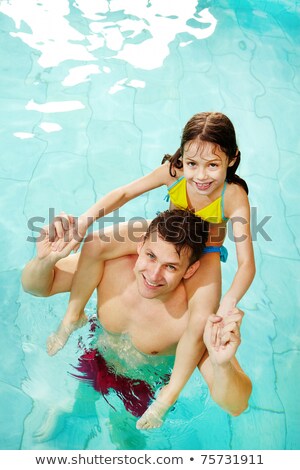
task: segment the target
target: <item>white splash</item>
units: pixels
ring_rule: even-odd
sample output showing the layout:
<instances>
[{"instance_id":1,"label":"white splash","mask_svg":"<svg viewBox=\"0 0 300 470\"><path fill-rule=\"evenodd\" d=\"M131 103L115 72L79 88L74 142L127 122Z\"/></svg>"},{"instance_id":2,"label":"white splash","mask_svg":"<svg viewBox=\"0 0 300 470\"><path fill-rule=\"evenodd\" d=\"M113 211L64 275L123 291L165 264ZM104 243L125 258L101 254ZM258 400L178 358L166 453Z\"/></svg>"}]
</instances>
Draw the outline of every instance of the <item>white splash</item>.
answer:
<instances>
[{"instance_id":1,"label":"white splash","mask_svg":"<svg viewBox=\"0 0 300 470\"><path fill-rule=\"evenodd\" d=\"M70 69L69 71L69 75L63 80L62 84L69 87L72 86L85 82L90 81L90 76L93 74L97 74L101 73L98 66L94 64L92 65L87 65L75 67Z\"/></svg>"},{"instance_id":2,"label":"white splash","mask_svg":"<svg viewBox=\"0 0 300 470\"><path fill-rule=\"evenodd\" d=\"M33 101L35 100L30 100L24 109L38 111L42 113L48 113L67 112L82 109L86 108L85 107L80 101L72 101L54 102L50 102L43 104L39 104L35 102Z\"/></svg>"},{"instance_id":3,"label":"white splash","mask_svg":"<svg viewBox=\"0 0 300 470\"><path fill-rule=\"evenodd\" d=\"M120 91L126 87L137 88L145 88L146 85L144 81L138 80L132 80L128 81L128 79L124 78L115 83L110 89L109 92L109 94L114 94L119 91Z\"/></svg>"},{"instance_id":4,"label":"white splash","mask_svg":"<svg viewBox=\"0 0 300 470\"><path fill-rule=\"evenodd\" d=\"M109 94L114 94L119 91L120 91L126 87L122 86L126 83L127 79L125 78L120 80L111 87L109 91Z\"/></svg>"},{"instance_id":5,"label":"white splash","mask_svg":"<svg viewBox=\"0 0 300 470\"><path fill-rule=\"evenodd\" d=\"M171 0L151 0L151 6L147 0L111 0L108 8L108 2L87 2L83 0L77 0L76 4L86 18L98 20L90 23L90 28L96 34L101 34L104 38L107 47L116 52L115 57L123 60L138 68L148 70L160 67L165 59L169 54L169 45L175 38L178 33L188 33L196 39L205 39L214 33L217 21L207 8L203 9L197 17L195 13L198 2L197 0ZM111 21L108 19L116 12L121 13L125 16L123 19ZM187 23L193 17L195 27L189 26Z\"/></svg>"},{"instance_id":6,"label":"white splash","mask_svg":"<svg viewBox=\"0 0 300 470\"><path fill-rule=\"evenodd\" d=\"M196 12L197 0L136 0L83 0L70 1L66 0L12 0L0 3L0 11L14 19L16 27L22 31L10 33L14 37L19 38L32 48L41 52L38 62L43 67L53 67L67 60L72 60L88 62L99 60L91 53L105 46L109 49L110 57L121 59L137 68L148 70L160 67L169 53L169 45L179 33L186 33L194 39L205 39L214 33L217 21L207 7L199 13ZM76 29L76 24L72 25L69 21L70 6L78 9L87 22L90 32L86 35ZM183 41L181 47L188 43Z\"/></svg>"},{"instance_id":7,"label":"white splash","mask_svg":"<svg viewBox=\"0 0 300 470\"><path fill-rule=\"evenodd\" d=\"M181 47L185 47L190 44L192 43L192 41L188 41L186 42L182 42L178 45Z\"/></svg>"},{"instance_id":8,"label":"white splash","mask_svg":"<svg viewBox=\"0 0 300 470\"><path fill-rule=\"evenodd\" d=\"M39 126L41 129L48 133L55 132L62 130L62 128L59 124L55 123L47 122L42 122Z\"/></svg>"},{"instance_id":9,"label":"white splash","mask_svg":"<svg viewBox=\"0 0 300 470\"><path fill-rule=\"evenodd\" d=\"M13 134L16 137L22 139L30 139L34 137L34 134L25 132L17 132Z\"/></svg>"},{"instance_id":10,"label":"white splash","mask_svg":"<svg viewBox=\"0 0 300 470\"><path fill-rule=\"evenodd\" d=\"M127 83L127 86L130 86L136 88L145 88L145 84L146 85L144 81L138 80L132 80Z\"/></svg>"},{"instance_id":11,"label":"white splash","mask_svg":"<svg viewBox=\"0 0 300 470\"><path fill-rule=\"evenodd\" d=\"M90 53L85 45L78 43L85 40L85 36L70 25L66 16L70 13L68 0L10 0L10 3L0 3L0 11L14 19L17 29L30 28L31 32L21 32L16 33L12 32L11 36L19 38L32 48L40 51L41 55L38 62L42 67L53 67L66 60L75 60L90 61L95 59Z\"/></svg>"}]
</instances>

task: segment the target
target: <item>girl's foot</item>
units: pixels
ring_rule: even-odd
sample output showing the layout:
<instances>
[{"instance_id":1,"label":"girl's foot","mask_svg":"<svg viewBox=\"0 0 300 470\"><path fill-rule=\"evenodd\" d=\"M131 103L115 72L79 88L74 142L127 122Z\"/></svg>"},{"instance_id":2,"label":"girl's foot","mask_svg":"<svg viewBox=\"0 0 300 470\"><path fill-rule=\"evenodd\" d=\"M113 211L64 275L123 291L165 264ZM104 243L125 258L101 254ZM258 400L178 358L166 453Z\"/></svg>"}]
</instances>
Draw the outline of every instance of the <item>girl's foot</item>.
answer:
<instances>
[{"instance_id":1,"label":"girl's foot","mask_svg":"<svg viewBox=\"0 0 300 470\"><path fill-rule=\"evenodd\" d=\"M60 350L64 347L67 342L70 335L76 330L84 326L88 321L86 316L83 312L77 321L73 322L68 322L65 320L62 321L55 332L50 335L47 340L47 351L48 355L52 356L56 354Z\"/></svg>"}]
</instances>

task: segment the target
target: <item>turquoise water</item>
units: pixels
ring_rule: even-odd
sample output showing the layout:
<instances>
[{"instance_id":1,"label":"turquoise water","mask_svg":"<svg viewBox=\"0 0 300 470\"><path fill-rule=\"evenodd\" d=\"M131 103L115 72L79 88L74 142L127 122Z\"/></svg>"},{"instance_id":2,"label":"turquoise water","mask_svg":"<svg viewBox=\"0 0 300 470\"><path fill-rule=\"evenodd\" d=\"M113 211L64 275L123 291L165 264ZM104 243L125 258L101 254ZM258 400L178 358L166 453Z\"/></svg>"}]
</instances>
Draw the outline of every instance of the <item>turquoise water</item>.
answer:
<instances>
[{"instance_id":1,"label":"turquoise water","mask_svg":"<svg viewBox=\"0 0 300 470\"><path fill-rule=\"evenodd\" d=\"M299 230L300 214L297 202L300 149L297 125L300 99L299 3L290 0L210 1L115 0L94 2L58 0L0 0L0 25L1 71L0 76L1 236L1 357L0 398L1 416L0 449L300 449L299 403L296 399L300 376L299 269ZM78 215L106 192L146 173L160 163L162 155L177 150L183 125L195 112L217 109L228 115L235 124L242 156L240 172L249 185L251 206L257 209L257 220L272 216L264 227L272 241L266 241L259 232L254 239L257 268L256 280L240 304L245 311L239 359L253 382L253 391L248 410L238 418L231 418L212 402L200 377L194 374L162 429L149 433L135 430L136 418L126 411L120 398L111 391L108 402L88 384L79 381L71 375L89 335L87 328L75 334L61 353L51 359L45 353L45 341L64 313L68 295L47 299L34 298L23 292L20 286L20 271L34 253L34 245L25 240L32 234L26 223L32 217L48 217L49 207ZM138 215L152 218L158 209L165 209L163 188L141 197L120 210L120 215L128 218ZM228 239L229 261L223 269L224 289L229 285L236 265L234 244ZM89 304L88 314L95 314L94 297Z\"/></svg>"}]
</instances>

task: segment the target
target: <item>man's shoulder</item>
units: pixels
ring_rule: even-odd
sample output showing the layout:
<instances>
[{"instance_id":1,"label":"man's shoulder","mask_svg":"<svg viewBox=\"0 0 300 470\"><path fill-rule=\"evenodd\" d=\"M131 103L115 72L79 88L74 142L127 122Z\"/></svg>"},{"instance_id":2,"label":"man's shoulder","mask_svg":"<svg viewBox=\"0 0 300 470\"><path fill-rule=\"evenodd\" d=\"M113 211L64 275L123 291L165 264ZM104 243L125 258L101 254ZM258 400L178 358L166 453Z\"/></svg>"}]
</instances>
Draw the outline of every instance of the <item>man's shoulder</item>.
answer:
<instances>
[{"instance_id":1,"label":"man's shoulder","mask_svg":"<svg viewBox=\"0 0 300 470\"><path fill-rule=\"evenodd\" d=\"M105 266L105 268L114 269L114 270L125 269L124 273L123 270L122 272L122 277L125 272L129 271L133 269L136 262L138 256L135 254L129 254L131 255L126 255L118 258L106 261Z\"/></svg>"},{"instance_id":2,"label":"man's shoulder","mask_svg":"<svg viewBox=\"0 0 300 470\"><path fill-rule=\"evenodd\" d=\"M100 294L100 300L105 301L105 299L112 299L112 297L123 295L125 291L127 291L129 286L134 282L135 278L134 270L136 255L129 255L121 257L115 259L106 261L105 265L102 279L98 287L98 294Z\"/></svg>"}]
</instances>

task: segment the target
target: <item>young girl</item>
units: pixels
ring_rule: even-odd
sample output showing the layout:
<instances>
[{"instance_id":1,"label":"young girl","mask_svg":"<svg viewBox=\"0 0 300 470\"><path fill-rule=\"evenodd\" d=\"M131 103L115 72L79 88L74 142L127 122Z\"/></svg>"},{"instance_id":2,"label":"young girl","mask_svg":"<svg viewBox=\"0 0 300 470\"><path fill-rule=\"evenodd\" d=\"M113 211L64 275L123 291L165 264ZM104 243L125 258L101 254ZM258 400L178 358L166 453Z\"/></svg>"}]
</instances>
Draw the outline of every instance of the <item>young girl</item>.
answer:
<instances>
[{"instance_id":1,"label":"young girl","mask_svg":"<svg viewBox=\"0 0 300 470\"><path fill-rule=\"evenodd\" d=\"M205 257L211 256L210 268L203 262L194 277L192 287L187 286L189 301L190 320L186 331L182 337L177 348L174 368L169 384L161 390L158 397L138 422L138 427L146 429L160 426L164 415L178 397L181 390L191 375L204 351L202 338L203 334L203 326L209 314L213 312L224 317L244 295L253 280L255 272L254 258L250 230L250 209L247 195L248 191L247 184L235 174L240 162L241 155L237 145L234 127L229 119L223 113L206 113L195 114L188 122L183 131L180 147L173 156L166 155L161 165L149 174L106 195L78 219L78 230L82 238L92 222L120 207L130 200L152 189L166 185L171 208L188 209L209 223L209 237L207 245ZM73 281L68 309L56 332L48 338L48 352L51 356L64 346L70 334L87 321L83 310L93 291L101 280L105 260L116 258L136 252L136 241L130 236L128 224L120 224L118 235L123 238L123 242L115 240L110 229L105 232L107 242L100 236L95 236L95 232L86 238L79 260L78 269ZM226 262L227 254L226 249L222 246L226 232L227 220L231 220L236 247L238 268L232 283L220 304L220 289L211 290L211 295L205 297L198 295L211 277L220 278L220 264L215 262L216 253L220 253L221 260ZM65 230L58 221L56 229L59 240L53 246L53 250L61 250L65 244L61 236Z\"/></svg>"}]
</instances>

